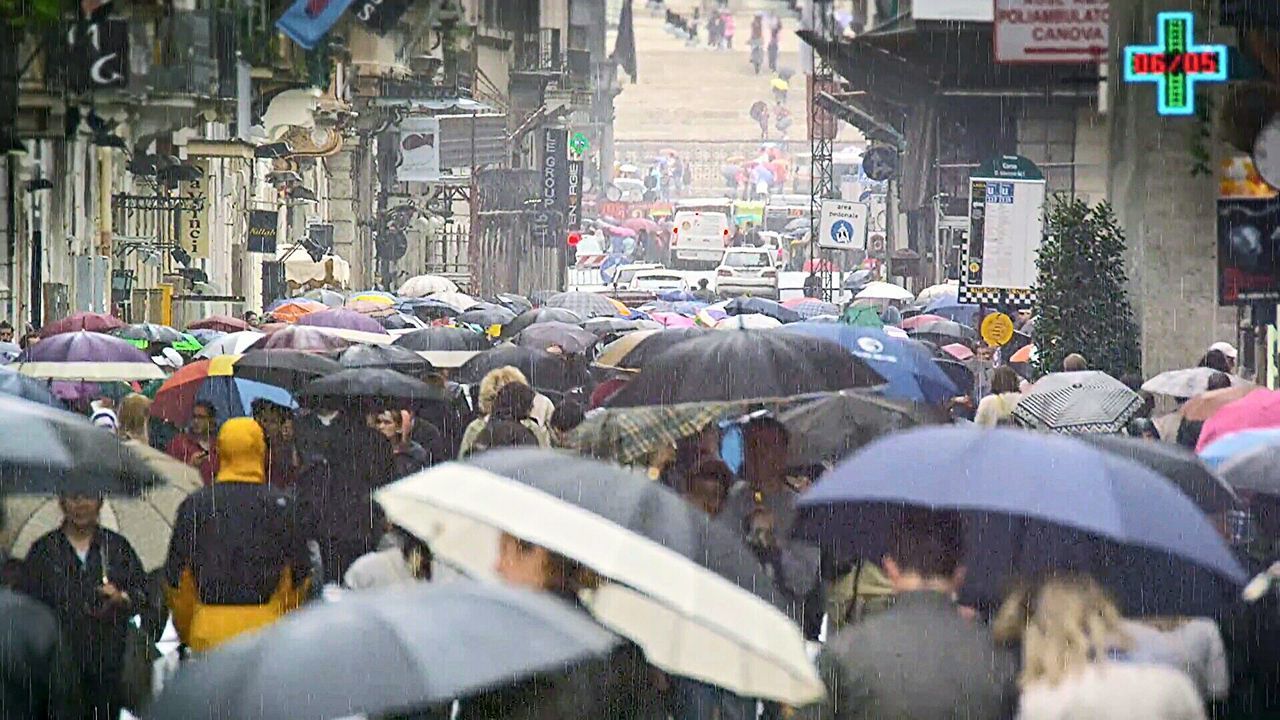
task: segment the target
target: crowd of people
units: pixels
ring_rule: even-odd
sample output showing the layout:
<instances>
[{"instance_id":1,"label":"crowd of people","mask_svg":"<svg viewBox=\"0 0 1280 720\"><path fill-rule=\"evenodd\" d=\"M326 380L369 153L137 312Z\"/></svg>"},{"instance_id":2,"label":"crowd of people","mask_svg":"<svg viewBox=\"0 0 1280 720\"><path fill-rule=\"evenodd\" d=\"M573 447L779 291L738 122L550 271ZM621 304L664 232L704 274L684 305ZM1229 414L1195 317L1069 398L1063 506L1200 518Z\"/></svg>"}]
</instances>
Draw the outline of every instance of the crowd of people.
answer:
<instances>
[{"instance_id":1,"label":"crowd of people","mask_svg":"<svg viewBox=\"0 0 1280 720\"><path fill-rule=\"evenodd\" d=\"M152 646L169 627L178 644L178 674L306 607L396 587L464 582L457 568L438 555L448 549L391 520L373 496L396 481L453 461L483 461L513 447L581 451L579 432L644 380L645 371L589 362L641 326L632 318L601 316L613 323L583 351L571 343L589 323L535 349L572 378L550 389L542 375L501 363L464 386L450 370L427 365L414 380L435 389L432 402L362 398L331 404L300 393L298 407L258 397L244 415L225 416L217 403L198 398L181 428L157 419L145 391L84 393L71 408L141 452L166 455L194 478L195 489L177 505L163 563L146 568L126 530L104 528L105 495L71 490L56 498L62 520L6 565L0 643L0 717L118 719L123 708L145 717L151 701ZM971 517L959 507L907 506L882 539L884 553L850 558L825 541L845 531L834 525L813 529L810 492L852 460L797 463L797 448L810 443L782 413L747 402L722 421L682 428L639 463L656 483L683 499L689 512L735 537L762 575L736 582L778 589L773 601L813 649L825 696L806 705L728 689L697 677L661 671L634 642L612 655L607 673L542 694L502 689L456 700L456 717L737 718L1183 718L1280 716L1280 609L1271 586L1204 616L1130 612L1107 583L1085 570L1048 566L979 601L965 592L970 571L990 573L976 547ZM1039 380L1003 351L979 346L968 387L920 402L953 421L1016 434L1032 449L1039 441L1016 412ZM599 569L506 528L497 539L492 572L508 585L551 594L588 613L582 599L611 580ZM881 338L848 357L883 361L885 329L923 308L854 302L834 325L861 324L858 337ZM1158 401L1150 392L1124 428L1132 435L1196 448L1203 423L1177 414L1193 397L1176 397L1171 428L1149 420ZM1265 578L1277 539L1269 522L1260 522L1247 539L1214 517L1223 547L1232 547L1247 570ZM1219 342L1201 357L1209 393L1240 384L1234 347ZM1063 360L1062 372L1088 373L1087 347ZM731 372L752 372L732 358L716 358ZM918 467L931 467L927 448L919 448Z\"/></svg>"}]
</instances>

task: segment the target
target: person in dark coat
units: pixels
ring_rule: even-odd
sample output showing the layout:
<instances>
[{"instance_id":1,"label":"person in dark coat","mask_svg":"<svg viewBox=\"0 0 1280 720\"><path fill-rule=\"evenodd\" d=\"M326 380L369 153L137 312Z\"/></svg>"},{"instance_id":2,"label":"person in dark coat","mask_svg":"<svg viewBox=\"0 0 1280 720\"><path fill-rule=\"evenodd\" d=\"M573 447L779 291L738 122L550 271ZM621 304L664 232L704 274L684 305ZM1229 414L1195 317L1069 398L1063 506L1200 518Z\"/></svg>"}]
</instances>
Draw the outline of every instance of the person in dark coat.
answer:
<instances>
[{"instance_id":1,"label":"person in dark coat","mask_svg":"<svg viewBox=\"0 0 1280 720\"><path fill-rule=\"evenodd\" d=\"M0 588L0 718L7 720L77 720L83 716L78 685L78 678L68 645L64 640L56 617L44 604L23 594Z\"/></svg>"},{"instance_id":2,"label":"person in dark coat","mask_svg":"<svg viewBox=\"0 0 1280 720\"><path fill-rule=\"evenodd\" d=\"M412 438L411 432L417 427L407 411L385 411L378 414L374 419L375 428L389 441L393 450L393 458L394 474L396 478L405 477L433 464L435 460L430 452Z\"/></svg>"},{"instance_id":3,"label":"person in dark coat","mask_svg":"<svg viewBox=\"0 0 1280 720\"><path fill-rule=\"evenodd\" d=\"M827 702L809 710L809 716L842 720L886 718L962 718L978 720L1013 717L1017 701L1014 657L994 646L988 630L963 616L953 598L965 574L962 566L964 525L958 513L909 509L894 527L890 551L883 559L883 566L896 594L893 606L839 632L818 657L818 667L830 694Z\"/></svg>"},{"instance_id":4,"label":"person in dark coat","mask_svg":"<svg viewBox=\"0 0 1280 720\"><path fill-rule=\"evenodd\" d=\"M128 619L139 612L147 597L145 572L135 551L124 537L98 525L103 498L69 493L58 500L64 519L61 527L44 535L33 544L24 562L23 592L47 605L55 614L69 647L84 701L86 718L117 718L124 703L121 685Z\"/></svg>"}]
</instances>

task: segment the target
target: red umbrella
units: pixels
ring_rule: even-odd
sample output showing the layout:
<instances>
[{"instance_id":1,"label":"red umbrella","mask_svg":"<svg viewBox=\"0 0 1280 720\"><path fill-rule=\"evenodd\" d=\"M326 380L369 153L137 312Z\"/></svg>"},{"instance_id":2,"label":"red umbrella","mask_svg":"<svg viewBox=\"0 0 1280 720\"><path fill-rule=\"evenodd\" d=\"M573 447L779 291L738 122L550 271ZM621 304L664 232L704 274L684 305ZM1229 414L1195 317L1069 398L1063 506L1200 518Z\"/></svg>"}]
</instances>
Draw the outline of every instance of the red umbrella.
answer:
<instances>
[{"instance_id":1,"label":"red umbrella","mask_svg":"<svg viewBox=\"0 0 1280 720\"><path fill-rule=\"evenodd\" d=\"M241 319L225 315L213 315L192 323L187 326L188 330L199 329L207 329L230 333L232 332L245 331L254 329L248 323Z\"/></svg>"},{"instance_id":2,"label":"red umbrella","mask_svg":"<svg viewBox=\"0 0 1280 720\"><path fill-rule=\"evenodd\" d=\"M931 314L922 314L903 319L899 324L902 329L907 330L912 330L919 326L933 322L945 320L943 317Z\"/></svg>"},{"instance_id":3,"label":"red umbrella","mask_svg":"<svg viewBox=\"0 0 1280 720\"><path fill-rule=\"evenodd\" d=\"M46 338L60 334L84 330L92 332L105 333L125 326L124 322L113 316L90 312L77 312L63 319L46 326L40 332L40 338Z\"/></svg>"}]
</instances>

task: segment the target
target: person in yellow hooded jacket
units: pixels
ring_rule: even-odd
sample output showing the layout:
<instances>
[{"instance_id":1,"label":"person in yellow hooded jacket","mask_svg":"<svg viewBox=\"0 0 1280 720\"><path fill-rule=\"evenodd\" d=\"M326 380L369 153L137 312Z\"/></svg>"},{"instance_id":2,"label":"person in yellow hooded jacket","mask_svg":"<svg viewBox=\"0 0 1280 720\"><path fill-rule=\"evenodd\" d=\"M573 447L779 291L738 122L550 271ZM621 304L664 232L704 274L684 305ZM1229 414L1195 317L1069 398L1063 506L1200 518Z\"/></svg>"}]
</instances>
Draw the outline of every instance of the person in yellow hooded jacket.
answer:
<instances>
[{"instance_id":1,"label":"person in yellow hooded jacket","mask_svg":"<svg viewBox=\"0 0 1280 720\"><path fill-rule=\"evenodd\" d=\"M166 595L175 626L183 642L193 651L204 652L238 635L268 625L299 606L306 594L310 564L305 540L296 520L295 502L290 495L265 485L265 438L261 427L251 417L226 420L218 434L217 447L220 464L214 483L185 498L179 508L165 566Z\"/></svg>"}]
</instances>

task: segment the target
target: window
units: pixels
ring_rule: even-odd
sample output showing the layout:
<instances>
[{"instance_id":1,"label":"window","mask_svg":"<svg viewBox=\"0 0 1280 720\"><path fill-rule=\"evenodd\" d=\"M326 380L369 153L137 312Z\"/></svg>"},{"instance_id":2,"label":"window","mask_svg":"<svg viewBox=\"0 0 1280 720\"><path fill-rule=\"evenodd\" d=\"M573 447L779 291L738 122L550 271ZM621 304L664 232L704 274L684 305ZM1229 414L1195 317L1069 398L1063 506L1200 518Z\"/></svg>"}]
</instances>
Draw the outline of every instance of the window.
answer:
<instances>
[{"instance_id":1,"label":"window","mask_svg":"<svg viewBox=\"0 0 1280 720\"><path fill-rule=\"evenodd\" d=\"M771 266L769 255L765 253L727 253L724 259L724 265L731 267L754 268L762 268Z\"/></svg>"}]
</instances>

